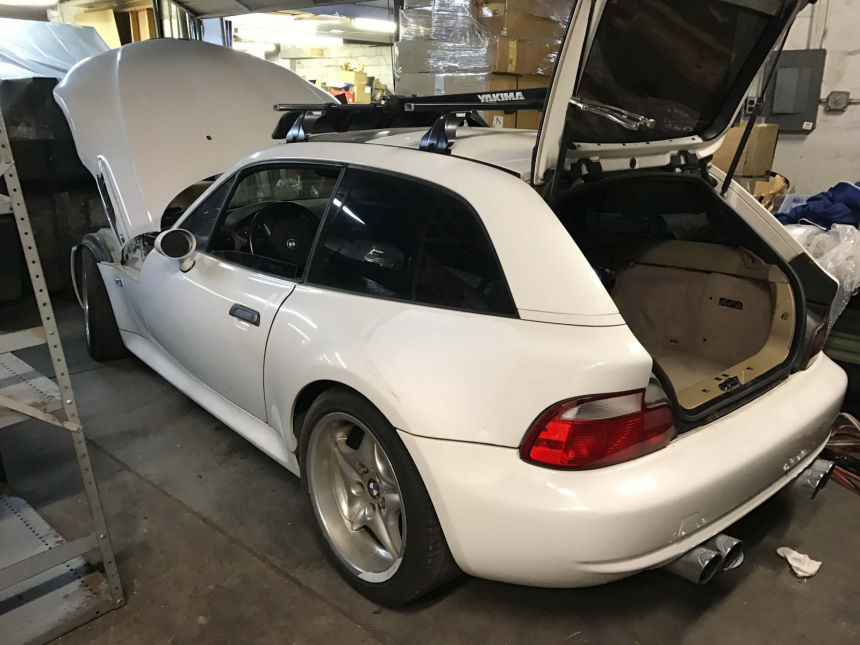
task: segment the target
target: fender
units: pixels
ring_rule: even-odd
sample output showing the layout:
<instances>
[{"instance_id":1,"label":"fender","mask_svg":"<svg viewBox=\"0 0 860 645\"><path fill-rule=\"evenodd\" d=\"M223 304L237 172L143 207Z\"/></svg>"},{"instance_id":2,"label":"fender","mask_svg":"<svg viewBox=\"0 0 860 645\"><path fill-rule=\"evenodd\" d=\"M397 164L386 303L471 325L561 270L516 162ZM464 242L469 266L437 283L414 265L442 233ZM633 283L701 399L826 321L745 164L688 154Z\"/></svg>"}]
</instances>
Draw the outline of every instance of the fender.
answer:
<instances>
[{"instance_id":1,"label":"fender","mask_svg":"<svg viewBox=\"0 0 860 645\"><path fill-rule=\"evenodd\" d=\"M89 233L84 236L80 243L71 249L70 258L70 267L72 284L76 299L81 307L83 307L79 284L82 270L80 253L82 248L87 248L94 256L97 262L106 262L110 263L114 261L107 241L100 235L101 231L93 233Z\"/></svg>"}]
</instances>

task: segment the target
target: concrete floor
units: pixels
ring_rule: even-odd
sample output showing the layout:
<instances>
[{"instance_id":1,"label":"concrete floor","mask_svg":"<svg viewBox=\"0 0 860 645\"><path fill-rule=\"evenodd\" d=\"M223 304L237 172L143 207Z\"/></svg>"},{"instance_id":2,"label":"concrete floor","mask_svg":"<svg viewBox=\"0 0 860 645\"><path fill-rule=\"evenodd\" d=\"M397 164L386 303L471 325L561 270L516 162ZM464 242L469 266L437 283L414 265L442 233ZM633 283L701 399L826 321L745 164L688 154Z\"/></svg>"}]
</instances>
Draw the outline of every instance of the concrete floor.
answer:
<instances>
[{"instance_id":1,"label":"concrete floor","mask_svg":"<svg viewBox=\"0 0 860 645\"><path fill-rule=\"evenodd\" d=\"M746 559L741 568L720 575L710 584L699 588L658 570L602 587L576 590L533 589L465 578L459 585L402 611L381 608L361 598L336 576L316 540L298 480L190 401L135 358L101 365L86 356L80 313L69 299L55 301L79 403L128 598L128 606L103 616L61 638L60 643L185 643L189 642L408 643L418 640L445 643L756 643L848 643L860 640L860 561L855 550L860 529L860 499L833 483L813 502L781 493L728 531L747 542ZM55 430L29 421L0 432L0 445L12 486L68 538L83 534L76 515L82 503L68 439ZM825 562L818 574L805 582L794 577L775 549L786 544ZM34 366L46 369L49 362L38 350L27 350L19 354ZM19 307L0 308L0 322L22 318Z\"/></svg>"}]
</instances>

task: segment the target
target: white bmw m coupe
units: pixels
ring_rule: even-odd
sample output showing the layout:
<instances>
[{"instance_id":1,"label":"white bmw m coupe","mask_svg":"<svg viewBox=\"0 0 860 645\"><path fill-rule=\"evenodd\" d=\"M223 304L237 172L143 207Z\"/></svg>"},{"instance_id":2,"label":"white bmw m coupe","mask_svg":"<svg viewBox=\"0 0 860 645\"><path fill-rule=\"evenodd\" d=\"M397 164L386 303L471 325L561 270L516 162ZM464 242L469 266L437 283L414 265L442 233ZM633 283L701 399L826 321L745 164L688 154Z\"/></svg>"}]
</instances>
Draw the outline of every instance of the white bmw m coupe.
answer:
<instances>
[{"instance_id":1,"label":"white bmw m coupe","mask_svg":"<svg viewBox=\"0 0 860 645\"><path fill-rule=\"evenodd\" d=\"M795 479L814 487L827 478L818 457L844 396L846 377L821 351L838 286L752 197L709 164L757 72L805 2L801 0L581 0L575 5L550 87L540 99L527 93L392 100L383 105L346 106L279 66L224 48L189 41L146 41L96 56L75 66L54 92L72 127L79 155L97 180L111 227L87 236L73 252L72 267L93 358L110 359L132 352L187 395L301 478L331 560L350 584L375 601L394 605L416 599L461 573L525 585L586 587L662 566L699 583L737 563L739 544L721 532ZM544 111L539 132L482 128L476 105Z\"/></svg>"}]
</instances>

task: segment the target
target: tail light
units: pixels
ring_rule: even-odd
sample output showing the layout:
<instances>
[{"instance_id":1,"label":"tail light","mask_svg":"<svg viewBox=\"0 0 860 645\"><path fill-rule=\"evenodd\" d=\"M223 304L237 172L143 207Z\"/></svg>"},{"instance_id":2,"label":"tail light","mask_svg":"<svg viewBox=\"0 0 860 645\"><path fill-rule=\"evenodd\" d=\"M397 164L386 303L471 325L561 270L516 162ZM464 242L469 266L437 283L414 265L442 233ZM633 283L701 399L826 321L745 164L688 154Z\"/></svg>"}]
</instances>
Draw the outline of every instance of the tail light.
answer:
<instances>
[{"instance_id":1,"label":"tail light","mask_svg":"<svg viewBox=\"0 0 860 645\"><path fill-rule=\"evenodd\" d=\"M543 466L562 469L580 469L604 466L635 458L663 447L669 443L675 434L671 409L664 399L656 404L646 405L646 389L631 392L583 397L557 403L544 412L531 427L520 449L521 456L525 461Z\"/></svg>"}]
</instances>

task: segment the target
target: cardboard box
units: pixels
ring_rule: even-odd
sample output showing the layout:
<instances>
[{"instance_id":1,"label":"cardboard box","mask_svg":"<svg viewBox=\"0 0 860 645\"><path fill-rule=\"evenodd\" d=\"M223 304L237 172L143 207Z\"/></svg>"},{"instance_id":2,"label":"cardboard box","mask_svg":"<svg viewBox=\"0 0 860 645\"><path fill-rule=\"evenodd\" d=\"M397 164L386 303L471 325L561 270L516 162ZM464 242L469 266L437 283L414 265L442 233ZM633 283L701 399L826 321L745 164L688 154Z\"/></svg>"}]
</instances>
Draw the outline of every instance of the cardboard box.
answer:
<instances>
[{"instance_id":1,"label":"cardboard box","mask_svg":"<svg viewBox=\"0 0 860 645\"><path fill-rule=\"evenodd\" d=\"M517 77L510 75L487 72L469 73L425 73L402 73L398 76L395 90L398 95L408 95L427 96L445 94L456 94L474 92L517 90Z\"/></svg>"},{"instance_id":2,"label":"cardboard box","mask_svg":"<svg viewBox=\"0 0 860 645\"><path fill-rule=\"evenodd\" d=\"M774 157L778 134L778 125L762 123L754 126L749 139L740 158L734 177L739 180L753 180L757 178L763 178L771 168ZM747 124L743 124L732 128L728 131L721 146L714 155L713 164L727 173L738 147ZM750 191L754 186L754 181L749 181L749 186L744 186Z\"/></svg>"},{"instance_id":3,"label":"cardboard box","mask_svg":"<svg viewBox=\"0 0 860 645\"><path fill-rule=\"evenodd\" d=\"M478 22L492 34L504 36L515 39L555 41L559 43L564 34L565 28L564 23L531 13L532 6L528 5L522 7L510 6L508 2L490 2L479 7L478 16Z\"/></svg>"},{"instance_id":4,"label":"cardboard box","mask_svg":"<svg viewBox=\"0 0 860 645\"><path fill-rule=\"evenodd\" d=\"M516 127L522 129L538 130L540 123L542 114L540 110L527 110L525 111L519 111L516 116ZM548 87L550 80L548 76L539 76L526 75L517 77L518 81L517 89L531 89Z\"/></svg>"},{"instance_id":5,"label":"cardboard box","mask_svg":"<svg viewBox=\"0 0 860 645\"><path fill-rule=\"evenodd\" d=\"M558 46L556 42L518 40L500 36L492 36L486 46L463 47L460 43L438 40L424 39L402 40L397 43L396 53L397 67L404 73L432 72L437 73L451 73L492 72L514 74L529 74L550 75L552 71L557 55Z\"/></svg>"},{"instance_id":6,"label":"cardboard box","mask_svg":"<svg viewBox=\"0 0 860 645\"><path fill-rule=\"evenodd\" d=\"M367 73L362 71L351 71L340 69L338 77L340 81L350 83L356 87L363 87L367 85Z\"/></svg>"},{"instance_id":7,"label":"cardboard box","mask_svg":"<svg viewBox=\"0 0 860 645\"><path fill-rule=\"evenodd\" d=\"M353 87L353 103L368 104L372 102L373 94L372 88L367 85L357 85Z\"/></svg>"}]
</instances>

